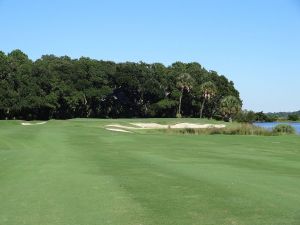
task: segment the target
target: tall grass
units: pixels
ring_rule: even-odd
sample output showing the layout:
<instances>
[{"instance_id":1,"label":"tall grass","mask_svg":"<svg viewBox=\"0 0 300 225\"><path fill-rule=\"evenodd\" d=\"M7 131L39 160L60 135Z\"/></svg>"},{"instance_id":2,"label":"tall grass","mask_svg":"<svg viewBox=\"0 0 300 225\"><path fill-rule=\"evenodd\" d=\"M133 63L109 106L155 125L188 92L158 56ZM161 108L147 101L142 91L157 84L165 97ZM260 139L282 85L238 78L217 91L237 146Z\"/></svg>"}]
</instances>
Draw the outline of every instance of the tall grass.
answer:
<instances>
[{"instance_id":1,"label":"tall grass","mask_svg":"<svg viewBox=\"0 0 300 225\"><path fill-rule=\"evenodd\" d=\"M291 125L285 124L279 124L273 128L273 132L275 133L282 134L295 134L296 132L295 127L294 129Z\"/></svg>"},{"instance_id":2,"label":"tall grass","mask_svg":"<svg viewBox=\"0 0 300 225\"><path fill-rule=\"evenodd\" d=\"M161 130L162 132L174 134L181 134L202 135L213 135L217 134L230 135L253 135L268 136L272 136L289 133L287 134L293 134L289 132L280 132L274 129L275 130L269 130L249 124L243 123L240 124L223 128L217 128L197 129L193 129L189 128L183 129L169 129Z\"/></svg>"}]
</instances>

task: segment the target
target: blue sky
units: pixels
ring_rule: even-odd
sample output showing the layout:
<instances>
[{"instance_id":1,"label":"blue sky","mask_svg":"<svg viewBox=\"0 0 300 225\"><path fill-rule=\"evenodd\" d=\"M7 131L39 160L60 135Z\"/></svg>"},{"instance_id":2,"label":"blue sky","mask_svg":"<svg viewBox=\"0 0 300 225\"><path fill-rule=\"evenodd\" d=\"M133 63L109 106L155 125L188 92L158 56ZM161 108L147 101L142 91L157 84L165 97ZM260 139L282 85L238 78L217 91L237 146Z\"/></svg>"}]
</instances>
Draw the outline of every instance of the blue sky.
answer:
<instances>
[{"instance_id":1,"label":"blue sky","mask_svg":"<svg viewBox=\"0 0 300 225\"><path fill-rule=\"evenodd\" d=\"M32 59L38 59L42 54L68 55L74 58L85 56L98 59L120 61L132 61L161 62L168 65L176 61L190 62L194 61L198 62L207 69L217 71L232 80L239 91L243 100L245 109L251 109L257 111L287 111L300 110L300 0L253 0L249 1L231 0L147 0L112 0L108 1L94 0L25 0L0 0L0 50L7 53L14 49L21 49Z\"/></svg>"}]
</instances>

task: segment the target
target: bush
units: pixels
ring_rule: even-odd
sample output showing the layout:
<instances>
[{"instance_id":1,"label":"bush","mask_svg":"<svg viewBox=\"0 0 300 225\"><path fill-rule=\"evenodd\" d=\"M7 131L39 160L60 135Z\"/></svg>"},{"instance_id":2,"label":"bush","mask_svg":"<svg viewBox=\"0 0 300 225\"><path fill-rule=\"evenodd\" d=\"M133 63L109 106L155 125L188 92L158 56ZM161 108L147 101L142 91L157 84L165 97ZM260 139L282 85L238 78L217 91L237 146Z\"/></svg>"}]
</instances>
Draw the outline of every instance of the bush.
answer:
<instances>
[{"instance_id":1,"label":"bush","mask_svg":"<svg viewBox=\"0 0 300 225\"><path fill-rule=\"evenodd\" d=\"M266 114L262 112L258 112L257 114L256 112L256 121L261 122L273 122L277 120L278 118L278 117Z\"/></svg>"},{"instance_id":2,"label":"bush","mask_svg":"<svg viewBox=\"0 0 300 225\"><path fill-rule=\"evenodd\" d=\"M290 125L286 124L280 124L276 126L275 126L272 131L274 132L272 133L279 134L293 134L295 133L295 129Z\"/></svg>"},{"instance_id":3,"label":"bush","mask_svg":"<svg viewBox=\"0 0 300 225\"><path fill-rule=\"evenodd\" d=\"M299 115L297 114L292 114L288 115L288 120L293 121L298 121L299 119Z\"/></svg>"},{"instance_id":4,"label":"bush","mask_svg":"<svg viewBox=\"0 0 300 225\"><path fill-rule=\"evenodd\" d=\"M239 113L236 118L236 121L243 123L251 123L256 121L256 116L255 112L251 111L243 111Z\"/></svg>"}]
</instances>

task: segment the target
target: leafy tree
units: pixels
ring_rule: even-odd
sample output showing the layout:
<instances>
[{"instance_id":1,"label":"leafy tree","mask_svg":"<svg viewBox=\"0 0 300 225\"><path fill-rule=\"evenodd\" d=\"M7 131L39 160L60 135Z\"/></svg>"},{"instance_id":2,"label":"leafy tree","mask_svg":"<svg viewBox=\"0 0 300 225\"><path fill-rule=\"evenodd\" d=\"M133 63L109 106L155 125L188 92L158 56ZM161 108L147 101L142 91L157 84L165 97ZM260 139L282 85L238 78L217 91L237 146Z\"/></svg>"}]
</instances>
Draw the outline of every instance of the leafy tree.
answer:
<instances>
[{"instance_id":1,"label":"leafy tree","mask_svg":"<svg viewBox=\"0 0 300 225\"><path fill-rule=\"evenodd\" d=\"M236 120L239 122L250 123L257 121L257 117L255 112L251 111L244 110L246 111L240 111L237 116Z\"/></svg>"},{"instance_id":2,"label":"leafy tree","mask_svg":"<svg viewBox=\"0 0 300 225\"><path fill-rule=\"evenodd\" d=\"M202 101L200 109L200 117L201 119L203 115L203 111L204 107L206 101L209 101L216 95L217 89L214 83L210 81L203 83L200 87L200 93L199 93L201 97Z\"/></svg>"},{"instance_id":3,"label":"leafy tree","mask_svg":"<svg viewBox=\"0 0 300 225\"><path fill-rule=\"evenodd\" d=\"M299 115L297 114L292 114L288 115L288 120L293 121L298 121L299 119Z\"/></svg>"},{"instance_id":4,"label":"leafy tree","mask_svg":"<svg viewBox=\"0 0 300 225\"><path fill-rule=\"evenodd\" d=\"M277 120L277 117L272 115L270 115L270 116L266 114L261 111L262 112L257 112L256 115L256 121L263 122L272 122Z\"/></svg>"},{"instance_id":5,"label":"leafy tree","mask_svg":"<svg viewBox=\"0 0 300 225\"><path fill-rule=\"evenodd\" d=\"M176 80L176 85L178 89L180 92L179 97L179 101L177 115L175 116L180 117L181 117L181 113L182 99L184 91L185 91L189 92L191 89L193 85L194 80L193 79L190 74L186 73L183 73L178 76Z\"/></svg>"},{"instance_id":6,"label":"leafy tree","mask_svg":"<svg viewBox=\"0 0 300 225\"><path fill-rule=\"evenodd\" d=\"M208 71L198 63L189 63L177 62L167 67L160 63L147 64L143 62L135 63L130 62L120 63L92 59L85 57L78 59L72 59L67 56L58 57L54 55L45 55L35 61L30 60L26 54L19 50L15 50L7 54L0 51L0 119L61 119L80 117L95 118L122 117L172 117L184 115L190 117L199 116L200 110L202 116L210 117L216 116L220 109L220 102L226 96L234 96L241 103L238 91L234 88L234 84L225 77L214 71ZM203 88L204 92L200 92L199 87L210 86L206 84L215 84L208 88ZM204 100L199 105L199 96Z\"/></svg>"},{"instance_id":7,"label":"leafy tree","mask_svg":"<svg viewBox=\"0 0 300 225\"><path fill-rule=\"evenodd\" d=\"M230 121L232 121L232 118L240 112L241 108L241 104L239 100L236 97L232 96L227 96L221 100L220 111L223 116L224 119Z\"/></svg>"}]
</instances>

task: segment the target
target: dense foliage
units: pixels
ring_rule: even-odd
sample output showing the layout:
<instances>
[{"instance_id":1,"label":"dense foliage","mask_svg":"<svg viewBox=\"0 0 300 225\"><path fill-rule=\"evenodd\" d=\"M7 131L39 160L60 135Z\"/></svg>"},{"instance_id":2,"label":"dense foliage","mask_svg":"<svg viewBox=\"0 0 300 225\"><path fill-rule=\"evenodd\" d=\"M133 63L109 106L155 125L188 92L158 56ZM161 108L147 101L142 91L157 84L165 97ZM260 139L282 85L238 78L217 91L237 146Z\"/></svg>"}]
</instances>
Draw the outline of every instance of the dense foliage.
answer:
<instances>
[{"instance_id":1,"label":"dense foliage","mask_svg":"<svg viewBox=\"0 0 300 225\"><path fill-rule=\"evenodd\" d=\"M271 113L267 113L268 116L272 116L277 117L283 119L289 119L287 118L291 115L298 115L300 118L300 109L299 111L291 112L279 112Z\"/></svg>"},{"instance_id":2,"label":"dense foliage","mask_svg":"<svg viewBox=\"0 0 300 225\"><path fill-rule=\"evenodd\" d=\"M300 118L300 116L297 114L292 114L288 115L288 120L293 121L298 121Z\"/></svg>"},{"instance_id":3,"label":"dense foliage","mask_svg":"<svg viewBox=\"0 0 300 225\"><path fill-rule=\"evenodd\" d=\"M278 120L279 119L277 116L268 114L261 112L256 112L250 111L244 110L246 111L240 111L236 117L236 120L239 122L249 123L258 122L273 122Z\"/></svg>"},{"instance_id":4,"label":"dense foliage","mask_svg":"<svg viewBox=\"0 0 300 225\"><path fill-rule=\"evenodd\" d=\"M46 55L35 61L30 60L26 54L19 50L15 50L8 54L0 52L0 119L48 119L52 118L61 119L80 117L116 118L121 117L176 117L174 116L221 118L220 103L226 96L233 96L238 106L229 106L234 108L242 106L238 91L234 88L234 84L225 77L214 71L208 71L197 63L185 63L177 62L167 67L159 63L147 64L142 62L138 63L117 63L109 61L101 61L83 57L79 59L72 59L66 56L62 57L57 57L53 55Z\"/></svg>"},{"instance_id":5,"label":"dense foliage","mask_svg":"<svg viewBox=\"0 0 300 225\"><path fill-rule=\"evenodd\" d=\"M285 117L278 116L280 115L284 115L280 113L272 113L256 112L244 110L245 111L241 111L236 115L235 119L239 122L251 123L256 122L265 122L284 121L288 120L291 121L299 121L300 117L297 113L294 113L286 114Z\"/></svg>"}]
</instances>

